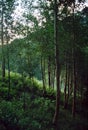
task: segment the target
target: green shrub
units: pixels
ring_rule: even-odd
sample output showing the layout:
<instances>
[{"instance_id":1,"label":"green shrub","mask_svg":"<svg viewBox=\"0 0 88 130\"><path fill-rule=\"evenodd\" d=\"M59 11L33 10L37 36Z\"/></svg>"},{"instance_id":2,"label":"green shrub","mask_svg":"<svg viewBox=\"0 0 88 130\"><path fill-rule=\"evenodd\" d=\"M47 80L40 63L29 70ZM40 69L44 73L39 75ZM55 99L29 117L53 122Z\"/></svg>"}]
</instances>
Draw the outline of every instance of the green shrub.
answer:
<instances>
[{"instance_id":1,"label":"green shrub","mask_svg":"<svg viewBox=\"0 0 88 130\"><path fill-rule=\"evenodd\" d=\"M4 82L0 82L0 88L3 87L8 87L8 83Z\"/></svg>"},{"instance_id":2,"label":"green shrub","mask_svg":"<svg viewBox=\"0 0 88 130\"><path fill-rule=\"evenodd\" d=\"M19 104L15 102L11 103L13 102L9 102L3 101L0 103L0 123L1 121L3 126L5 123L6 128L12 130L10 129L15 130L17 129L15 128L17 128L19 123L18 123L20 118L22 118L22 115L23 111L19 108L21 108L21 104L19 102Z\"/></svg>"},{"instance_id":3,"label":"green shrub","mask_svg":"<svg viewBox=\"0 0 88 130\"><path fill-rule=\"evenodd\" d=\"M0 97L3 98L7 98L8 94L8 88L3 87L1 88L0 89Z\"/></svg>"}]
</instances>

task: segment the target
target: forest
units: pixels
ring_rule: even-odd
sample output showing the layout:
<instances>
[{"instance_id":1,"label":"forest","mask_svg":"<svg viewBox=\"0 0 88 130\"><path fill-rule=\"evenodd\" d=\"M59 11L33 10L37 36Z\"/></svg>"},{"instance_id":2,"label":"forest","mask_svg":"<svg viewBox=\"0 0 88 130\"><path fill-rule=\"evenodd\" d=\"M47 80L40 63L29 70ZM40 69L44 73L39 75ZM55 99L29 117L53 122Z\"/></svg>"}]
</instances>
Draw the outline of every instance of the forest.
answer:
<instances>
[{"instance_id":1,"label":"forest","mask_svg":"<svg viewBox=\"0 0 88 130\"><path fill-rule=\"evenodd\" d=\"M0 130L88 130L88 0L0 0Z\"/></svg>"}]
</instances>

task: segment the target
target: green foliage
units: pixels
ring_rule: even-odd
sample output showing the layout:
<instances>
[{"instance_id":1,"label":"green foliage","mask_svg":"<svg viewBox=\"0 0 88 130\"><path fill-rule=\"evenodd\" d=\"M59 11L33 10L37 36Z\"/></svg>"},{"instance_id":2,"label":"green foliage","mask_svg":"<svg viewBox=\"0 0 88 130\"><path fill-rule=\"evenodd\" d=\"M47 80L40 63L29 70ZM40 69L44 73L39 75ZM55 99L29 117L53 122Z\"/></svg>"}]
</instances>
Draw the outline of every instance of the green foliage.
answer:
<instances>
[{"instance_id":1,"label":"green foliage","mask_svg":"<svg viewBox=\"0 0 88 130\"><path fill-rule=\"evenodd\" d=\"M0 97L5 98L7 98L8 94L8 88L3 87L1 88L0 89Z\"/></svg>"},{"instance_id":2,"label":"green foliage","mask_svg":"<svg viewBox=\"0 0 88 130\"><path fill-rule=\"evenodd\" d=\"M15 74L12 74L11 80L11 91L10 93L11 97L11 101L8 101L7 98L8 90L8 86L0 87L0 127L1 130L5 130L9 129L14 130L24 130L24 129L28 130L32 129L30 130L54 130L52 123L52 119L54 114L55 100L53 100L52 95L55 99L55 92L51 89L52 90L47 89L46 94L43 98L42 92L43 92L37 80L35 79L26 78L22 79L23 78L19 75L17 73L15 78ZM74 122L70 112L68 110L64 110L61 106L60 113L60 118L58 123L60 124L60 130L67 130L65 129L72 130L77 130L79 127L80 129L83 128L88 128L87 121L87 120L82 117L81 121L79 115ZM25 98L25 111L24 108L24 100ZM63 95L61 95L62 99L60 100L63 100ZM25 87L25 92L24 90L24 85ZM24 93L25 93L25 97L24 98ZM6 79L5 81L7 82ZM24 84L22 85L23 82ZM13 85L12 83L13 81ZM24 82L23 81L24 79ZM80 127L81 124L81 127Z\"/></svg>"},{"instance_id":3,"label":"green foliage","mask_svg":"<svg viewBox=\"0 0 88 130\"><path fill-rule=\"evenodd\" d=\"M34 76L40 79L41 79L40 68L39 61L40 63L39 58L40 60L39 55L37 52L36 43L32 42L28 39L22 38L24 39L16 39L9 45L9 55L10 69L15 72L19 72L21 75L22 73L26 76L34 77L32 76ZM6 59L6 67L8 70L8 59ZM5 50L5 54L6 56L8 52L6 51ZM5 47L6 50L7 46L7 44ZM35 60L32 60L33 59Z\"/></svg>"},{"instance_id":4,"label":"green foliage","mask_svg":"<svg viewBox=\"0 0 88 130\"><path fill-rule=\"evenodd\" d=\"M3 130L53 130L52 121L55 109L55 99L56 91L50 88L49 90L46 86L46 93L44 95L42 85L33 77L37 77L39 80L42 77L40 64L41 60L45 61L45 73L49 72L48 71L48 66L50 63L50 69L51 75L53 74L55 79L55 75L52 72L53 69L56 69L55 56L54 32L54 28L53 26L54 22L53 11L53 1L48 3L48 2L41 0L37 3L39 7L32 7L34 0L28 1L24 0L22 4L25 3L26 13L28 14L24 14L25 19L25 23L23 26L22 20L19 24L16 20L14 24L17 27L12 27L13 23L12 14L14 6L14 0L3 0L4 4L4 10L2 9L1 13L3 13L3 21L2 25L5 33L2 35L5 41L5 34L9 35L9 31L12 35L13 30L11 28L15 29L14 32L17 35L21 34L24 37L21 39L16 39L11 42L11 44L5 45L3 47L4 53L2 54L2 49L0 46L0 64L2 60L2 55L4 55L6 64L6 69L8 69L8 59L10 64L10 71L15 71L10 73L10 92L9 91L9 83L8 74L6 71L6 77L2 80L1 76L0 79L0 129ZM88 100L88 76L87 71L88 65L87 61L88 57L88 14L87 16L88 8L83 9L83 11L79 12L75 12L74 17L67 9L67 3L69 6L75 1L73 0L70 1L65 1L65 7L62 12L58 14L60 19L58 25L58 37L59 51L61 71L64 71L65 65L67 64L71 74L73 75L73 59L75 59L76 65L77 80L77 84L80 88L77 88L80 92L83 91L83 108L85 105L85 115L87 115L86 105ZM83 129L87 130L88 128L87 120L82 116L77 117L75 120L71 117L70 109L71 110L73 94L69 100L68 106L69 110L63 110L62 106L61 106L59 118L59 130L79 130L77 129L83 130ZM61 93L60 101L60 105L64 105L64 94ZM39 16L38 18L32 14L34 10L33 8L37 8ZM79 102L77 99L77 112L80 108L80 100L78 96ZM10 101L8 101L8 92L10 95ZM80 2L85 0L79 0ZM64 1L58 1L62 3ZM15 73L13 72L21 73L19 74ZM46 83L48 78L46 77ZM31 26L28 24L30 22ZM9 49L8 51L7 46ZM74 39L75 36L75 41ZM49 60L50 57L50 62ZM49 74L44 74L47 75ZM81 89L82 86L82 90Z\"/></svg>"},{"instance_id":5,"label":"green foliage","mask_svg":"<svg viewBox=\"0 0 88 130\"><path fill-rule=\"evenodd\" d=\"M20 109L22 106L20 102L18 102L18 103L13 101L13 103L11 102L7 102L3 100L2 101L0 104L0 122L2 122L3 126L4 124L6 128L4 129L9 129L7 128L15 130L18 126L18 122L21 117L22 117L23 111L24 110Z\"/></svg>"}]
</instances>

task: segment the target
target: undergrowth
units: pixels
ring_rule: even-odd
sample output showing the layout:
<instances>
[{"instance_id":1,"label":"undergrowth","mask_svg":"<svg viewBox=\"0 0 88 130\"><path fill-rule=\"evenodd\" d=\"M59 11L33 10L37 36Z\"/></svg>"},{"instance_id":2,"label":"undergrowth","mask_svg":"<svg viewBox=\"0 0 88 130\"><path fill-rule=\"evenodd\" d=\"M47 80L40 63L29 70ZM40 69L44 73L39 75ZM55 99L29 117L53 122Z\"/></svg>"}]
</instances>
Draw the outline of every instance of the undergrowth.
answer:
<instances>
[{"instance_id":1,"label":"undergrowth","mask_svg":"<svg viewBox=\"0 0 88 130\"><path fill-rule=\"evenodd\" d=\"M43 90L39 83L35 79L23 78L22 76L18 75L13 75L11 76L10 85L10 98L8 101L8 89L9 91L8 84L8 77L5 78L3 82L1 78L0 79L0 130L79 130L87 130L88 128L87 119L79 115L78 114L74 120L73 118L70 111L68 110L64 110L62 104L63 106L63 95L62 93L61 99L60 116L59 114L58 128L55 128L52 123L53 115L54 117L55 105L55 91L51 90L53 89L49 90L47 87L46 93L47 94L43 95Z\"/></svg>"}]
</instances>

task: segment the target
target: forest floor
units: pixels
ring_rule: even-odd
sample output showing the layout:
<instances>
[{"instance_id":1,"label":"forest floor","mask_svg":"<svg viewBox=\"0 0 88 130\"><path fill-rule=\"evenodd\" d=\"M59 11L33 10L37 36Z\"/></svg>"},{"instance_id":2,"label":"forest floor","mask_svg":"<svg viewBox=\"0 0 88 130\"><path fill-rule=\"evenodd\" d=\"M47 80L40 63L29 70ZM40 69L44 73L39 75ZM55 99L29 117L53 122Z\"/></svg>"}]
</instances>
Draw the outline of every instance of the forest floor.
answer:
<instances>
[{"instance_id":1,"label":"forest floor","mask_svg":"<svg viewBox=\"0 0 88 130\"><path fill-rule=\"evenodd\" d=\"M10 87L10 95L8 99L8 91L8 78L5 78L3 82L2 81L1 77L0 80L0 130L88 130L88 123L87 116L86 114L82 114L82 109L79 115L77 113L75 118L72 117L71 110L70 108L66 110L63 107L63 103L61 102L59 119L58 124L58 128L55 128L52 123L53 118L55 109L55 98L54 91L47 90L47 92L46 96L43 96L42 91L42 89L36 81L28 79L23 79L19 76L12 76L10 82L11 86Z\"/></svg>"}]
</instances>

